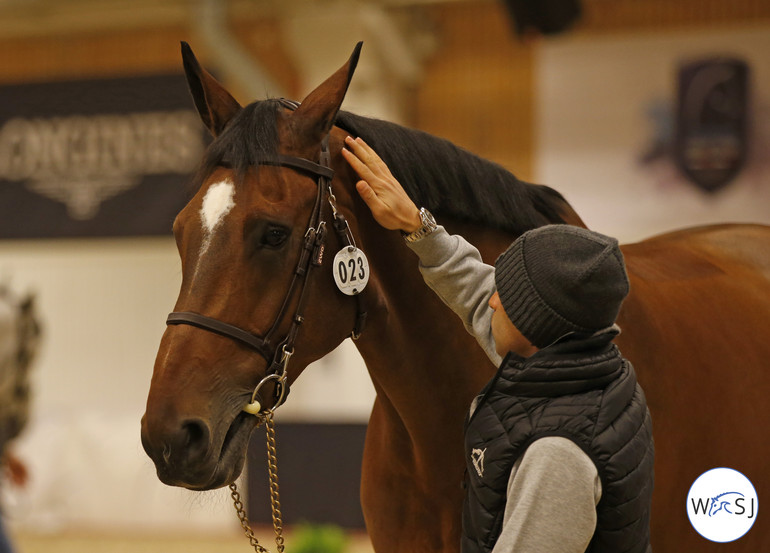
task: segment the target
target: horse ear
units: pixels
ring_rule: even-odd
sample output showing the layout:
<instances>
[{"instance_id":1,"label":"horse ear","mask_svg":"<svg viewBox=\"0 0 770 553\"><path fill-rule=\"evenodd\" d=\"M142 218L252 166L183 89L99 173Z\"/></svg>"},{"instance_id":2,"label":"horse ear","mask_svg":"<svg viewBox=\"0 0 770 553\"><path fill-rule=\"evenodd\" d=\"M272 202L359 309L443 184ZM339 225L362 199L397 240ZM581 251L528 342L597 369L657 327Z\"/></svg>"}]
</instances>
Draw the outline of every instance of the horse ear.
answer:
<instances>
[{"instance_id":1,"label":"horse ear","mask_svg":"<svg viewBox=\"0 0 770 553\"><path fill-rule=\"evenodd\" d=\"M200 65L188 44L183 41L181 45L183 64L188 84L196 107L203 122L214 136L218 136L222 131L227 123L242 109L240 105L221 84L204 69Z\"/></svg>"},{"instance_id":2,"label":"horse ear","mask_svg":"<svg viewBox=\"0 0 770 553\"><path fill-rule=\"evenodd\" d=\"M363 42L358 42L355 47L347 63L338 70L308 95L294 113L292 117L294 121L299 121L298 126L301 127L302 135L311 138L316 142L320 141L330 130L346 94L358 61Z\"/></svg>"}]
</instances>

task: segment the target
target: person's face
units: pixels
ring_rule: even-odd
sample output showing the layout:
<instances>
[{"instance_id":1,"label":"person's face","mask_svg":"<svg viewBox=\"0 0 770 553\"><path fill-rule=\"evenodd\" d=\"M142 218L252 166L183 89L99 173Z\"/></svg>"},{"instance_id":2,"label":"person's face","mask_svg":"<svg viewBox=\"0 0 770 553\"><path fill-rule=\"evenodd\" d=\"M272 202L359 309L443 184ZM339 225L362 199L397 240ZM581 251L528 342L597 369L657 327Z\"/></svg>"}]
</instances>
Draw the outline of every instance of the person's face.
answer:
<instances>
[{"instance_id":1,"label":"person's face","mask_svg":"<svg viewBox=\"0 0 770 553\"><path fill-rule=\"evenodd\" d=\"M514 352L523 357L528 357L537 351L537 348L530 343L513 324L505 312L500 300L498 292L495 292L489 300L489 307L494 311L491 321L491 329L495 344L496 351L502 358L510 352Z\"/></svg>"}]
</instances>

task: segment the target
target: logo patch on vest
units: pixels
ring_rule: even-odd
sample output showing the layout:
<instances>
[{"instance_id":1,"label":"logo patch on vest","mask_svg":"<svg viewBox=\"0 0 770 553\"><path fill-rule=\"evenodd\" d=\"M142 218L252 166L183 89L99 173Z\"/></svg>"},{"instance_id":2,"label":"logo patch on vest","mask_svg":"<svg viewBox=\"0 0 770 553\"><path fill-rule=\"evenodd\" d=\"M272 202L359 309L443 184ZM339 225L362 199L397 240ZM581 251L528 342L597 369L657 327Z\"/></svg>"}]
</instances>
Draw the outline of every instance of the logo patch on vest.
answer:
<instances>
[{"instance_id":1,"label":"logo patch on vest","mask_svg":"<svg viewBox=\"0 0 770 553\"><path fill-rule=\"evenodd\" d=\"M486 449L485 447L483 450L475 448L472 451L471 459L474 467L479 476L479 477L483 477L484 467L484 456Z\"/></svg>"}]
</instances>

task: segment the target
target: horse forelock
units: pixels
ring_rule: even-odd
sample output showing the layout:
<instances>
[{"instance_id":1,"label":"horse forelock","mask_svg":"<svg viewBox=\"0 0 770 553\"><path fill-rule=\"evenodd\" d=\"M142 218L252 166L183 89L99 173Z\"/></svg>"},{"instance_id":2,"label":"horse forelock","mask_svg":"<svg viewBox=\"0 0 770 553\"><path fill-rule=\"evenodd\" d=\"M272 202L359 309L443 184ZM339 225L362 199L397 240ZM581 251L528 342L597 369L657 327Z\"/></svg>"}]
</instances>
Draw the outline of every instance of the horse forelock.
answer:
<instances>
[{"instance_id":1,"label":"horse forelock","mask_svg":"<svg viewBox=\"0 0 770 553\"><path fill-rule=\"evenodd\" d=\"M223 131L207 148L194 182L197 189L217 167L228 167L233 170L238 181L242 181L247 171L259 167L258 161L277 160L279 143L278 124L278 114L281 103L277 100L270 99L251 103L245 107L229 121Z\"/></svg>"}]
</instances>

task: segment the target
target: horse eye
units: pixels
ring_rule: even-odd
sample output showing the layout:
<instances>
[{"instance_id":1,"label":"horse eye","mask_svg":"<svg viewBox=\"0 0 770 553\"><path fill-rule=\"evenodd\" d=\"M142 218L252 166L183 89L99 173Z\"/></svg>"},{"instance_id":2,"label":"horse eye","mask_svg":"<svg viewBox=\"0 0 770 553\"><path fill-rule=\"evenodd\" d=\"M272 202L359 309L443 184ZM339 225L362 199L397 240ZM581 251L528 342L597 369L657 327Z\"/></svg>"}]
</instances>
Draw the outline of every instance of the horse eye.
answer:
<instances>
[{"instance_id":1,"label":"horse eye","mask_svg":"<svg viewBox=\"0 0 770 553\"><path fill-rule=\"evenodd\" d=\"M277 248L283 245L286 241L289 235L289 233L286 228L278 226L269 226L264 233L261 240L262 245L271 248Z\"/></svg>"}]
</instances>

